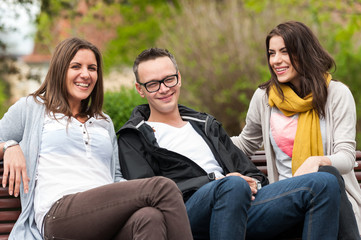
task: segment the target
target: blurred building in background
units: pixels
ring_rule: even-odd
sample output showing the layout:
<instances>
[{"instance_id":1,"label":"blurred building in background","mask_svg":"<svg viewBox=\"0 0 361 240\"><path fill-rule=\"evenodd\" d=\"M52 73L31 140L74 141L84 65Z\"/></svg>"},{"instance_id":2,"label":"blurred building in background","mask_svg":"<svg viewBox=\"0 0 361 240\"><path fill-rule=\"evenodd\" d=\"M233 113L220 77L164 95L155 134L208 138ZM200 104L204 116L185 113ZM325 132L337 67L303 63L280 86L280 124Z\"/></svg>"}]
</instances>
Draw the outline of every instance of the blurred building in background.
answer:
<instances>
[{"instance_id":1,"label":"blurred building in background","mask_svg":"<svg viewBox=\"0 0 361 240\"><path fill-rule=\"evenodd\" d=\"M9 31L0 36L0 40L7 46L0 53L2 59L1 63L3 71L2 77L9 85L10 104L14 102L20 98L34 92L40 85L46 75L53 50L58 43L63 40L70 37L75 36L86 39L94 44L102 51L105 47L107 42L114 38L116 34L116 30L111 28L102 28L86 22L83 18L88 13L88 6L86 0L80 0L77 5L75 17L68 16L65 10L57 19L56 24L51 30L53 37L53 42L49 43L44 43L40 41L34 42L35 34L36 30L33 23L37 13L39 12L39 6L27 7L32 10L27 12L19 6L15 9L8 3L0 3L0 14L9 15L1 18L4 22L7 18ZM132 70L129 68L124 68L116 71L112 71L104 77L104 81L105 91L116 91L123 85L131 87L134 81ZM99 18L105 17L96 14L92 17ZM112 19L112 21L121 21L120 15L118 19ZM15 19L10 21L8 19Z\"/></svg>"}]
</instances>

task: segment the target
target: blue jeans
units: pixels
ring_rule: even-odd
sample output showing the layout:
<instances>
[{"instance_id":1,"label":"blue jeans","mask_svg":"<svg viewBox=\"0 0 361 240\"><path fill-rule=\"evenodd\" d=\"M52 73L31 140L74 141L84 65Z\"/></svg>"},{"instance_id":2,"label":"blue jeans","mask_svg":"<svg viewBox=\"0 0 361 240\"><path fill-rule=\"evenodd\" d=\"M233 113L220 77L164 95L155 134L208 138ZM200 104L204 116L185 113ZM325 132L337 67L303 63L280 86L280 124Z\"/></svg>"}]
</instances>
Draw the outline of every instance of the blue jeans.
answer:
<instances>
[{"instance_id":1,"label":"blue jeans","mask_svg":"<svg viewBox=\"0 0 361 240\"><path fill-rule=\"evenodd\" d=\"M266 186L259 190L254 201L251 201L251 192L248 183L240 177L232 176L211 182L201 187L186 203L186 207L191 226L194 239L228 240L237 239L271 239L295 225L303 225L303 239L337 239L339 214L340 190L336 177L328 173L322 173L318 172L283 180Z\"/></svg>"}]
</instances>

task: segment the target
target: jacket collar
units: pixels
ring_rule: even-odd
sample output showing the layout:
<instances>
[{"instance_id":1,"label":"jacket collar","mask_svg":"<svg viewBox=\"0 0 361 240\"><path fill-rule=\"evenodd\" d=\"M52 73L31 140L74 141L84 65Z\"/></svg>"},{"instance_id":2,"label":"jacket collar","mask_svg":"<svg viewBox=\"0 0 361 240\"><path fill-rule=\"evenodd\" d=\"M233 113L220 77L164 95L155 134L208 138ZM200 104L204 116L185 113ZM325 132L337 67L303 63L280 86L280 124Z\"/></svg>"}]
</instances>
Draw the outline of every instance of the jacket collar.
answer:
<instances>
[{"instance_id":1,"label":"jacket collar","mask_svg":"<svg viewBox=\"0 0 361 240\"><path fill-rule=\"evenodd\" d=\"M130 117L130 118L118 132L118 133L122 130L128 128L136 128L140 125L149 118L150 114L150 108L148 104L143 104L134 108ZM201 122L205 122L207 118L209 115L205 113L201 113L182 105L178 105L181 117L185 120L189 121L191 120Z\"/></svg>"}]
</instances>

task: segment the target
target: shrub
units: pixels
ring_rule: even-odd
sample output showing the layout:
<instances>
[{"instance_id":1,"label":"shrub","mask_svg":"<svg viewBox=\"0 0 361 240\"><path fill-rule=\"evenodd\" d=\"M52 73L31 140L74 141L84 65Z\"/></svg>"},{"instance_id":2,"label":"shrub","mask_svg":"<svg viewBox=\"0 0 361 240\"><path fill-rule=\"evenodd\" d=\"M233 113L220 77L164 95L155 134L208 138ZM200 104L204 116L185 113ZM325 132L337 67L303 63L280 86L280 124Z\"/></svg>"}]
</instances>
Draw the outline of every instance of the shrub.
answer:
<instances>
[{"instance_id":1,"label":"shrub","mask_svg":"<svg viewBox=\"0 0 361 240\"><path fill-rule=\"evenodd\" d=\"M5 113L6 113L9 106L7 99L8 99L8 95L7 95L5 90L6 88L4 81L0 81L0 120Z\"/></svg>"},{"instance_id":2,"label":"shrub","mask_svg":"<svg viewBox=\"0 0 361 240\"><path fill-rule=\"evenodd\" d=\"M169 49L176 57L182 77L183 92L180 98L184 103L194 105L196 109L210 113L223 123L226 130L230 135L238 135L245 122L245 117L251 96L259 84L269 79L270 75L266 60L265 37L270 30L283 21L292 20L302 21L312 29L318 37L321 43L336 60L337 71L332 73L333 77L347 84L353 93L356 102L358 115L357 124L357 148L361 149L361 97L359 76L361 75L361 45L359 40L361 36L361 4L356 1L329 1L307 0L297 1L281 0L277 1L261 0L256 1L252 0L206 1L179 0L181 9L175 8L170 21L165 22L160 26L163 33L157 41L158 46Z\"/></svg>"},{"instance_id":3,"label":"shrub","mask_svg":"<svg viewBox=\"0 0 361 240\"><path fill-rule=\"evenodd\" d=\"M109 115L113 121L114 125L116 131L120 129L129 118L133 109L138 105L142 104L147 103L146 99L141 98L134 88L130 89L123 86L118 92L106 92L104 98L104 103L103 108L105 113Z\"/></svg>"}]
</instances>

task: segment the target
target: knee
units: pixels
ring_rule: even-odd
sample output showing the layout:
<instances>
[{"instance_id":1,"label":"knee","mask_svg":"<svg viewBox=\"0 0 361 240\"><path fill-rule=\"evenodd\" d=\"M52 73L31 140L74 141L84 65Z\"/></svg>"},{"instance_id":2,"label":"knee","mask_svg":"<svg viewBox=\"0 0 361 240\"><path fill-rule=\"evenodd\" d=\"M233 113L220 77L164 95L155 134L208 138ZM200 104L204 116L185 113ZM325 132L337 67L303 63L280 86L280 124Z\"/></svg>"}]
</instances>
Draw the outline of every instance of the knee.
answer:
<instances>
[{"instance_id":1,"label":"knee","mask_svg":"<svg viewBox=\"0 0 361 240\"><path fill-rule=\"evenodd\" d=\"M164 218L162 213L157 209L153 207L143 207L134 213L132 217L136 223L137 222L139 225L150 224L151 224L157 227L158 226L164 225Z\"/></svg>"},{"instance_id":2,"label":"knee","mask_svg":"<svg viewBox=\"0 0 361 240\"><path fill-rule=\"evenodd\" d=\"M160 176L156 176L158 177L153 177L149 180L151 181L155 191L157 194L164 195L178 195L182 196L182 194L178 187L174 181L168 178Z\"/></svg>"},{"instance_id":3,"label":"knee","mask_svg":"<svg viewBox=\"0 0 361 240\"><path fill-rule=\"evenodd\" d=\"M173 190L178 189L178 188L175 182L172 180L168 178L160 176L154 178L156 179L156 180L159 185L165 188Z\"/></svg>"},{"instance_id":4,"label":"knee","mask_svg":"<svg viewBox=\"0 0 361 240\"><path fill-rule=\"evenodd\" d=\"M333 175L338 178L339 177L341 177L341 175L337 169L335 167L331 166L320 166L319 168L319 172L327 172Z\"/></svg>"},{"instance_id":5,"label":"knee","mask_svg":"<svg viewBox=\"0 0 361 240\"><path fill-rule=\"evenodd\" d=\"M335 167L331 166L322 166L319 168L319 172L325 172L329 173L333 175L337 178L338 182L339 185L341 189L344 189L345 187L344 180L341 174L340 173Z\"/></svg>"},{"instance_id":6,"label":"knee","mask_svg":"<svg viewBox=\"0 0 361 240\"><path fill-rule=\"evenodd\" d=\"M317 186L322 188L326 191L329 192L330 196L333 196L333 193L335 196L340 195L340 188L337 177L331 173L325 172L317 172L319 173L315 173L315 177L313 178L314 182Z\"/></svg>"},{"instance_id":7,"label":"knee","mask_svg":"<svg viewBox=\"0 0 361 240\"><path fill-rule=\"evenodd\" d=\"M235 196L233 197L241 198L245 197L245 196L250 198L252 194L249 184L243 178L236 176L229 176L216 181L220 181L218 188L220 192L221 190L221 194L231 194Z\"/></svg>"}]
</instances>

